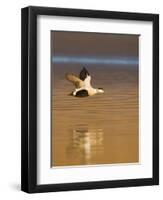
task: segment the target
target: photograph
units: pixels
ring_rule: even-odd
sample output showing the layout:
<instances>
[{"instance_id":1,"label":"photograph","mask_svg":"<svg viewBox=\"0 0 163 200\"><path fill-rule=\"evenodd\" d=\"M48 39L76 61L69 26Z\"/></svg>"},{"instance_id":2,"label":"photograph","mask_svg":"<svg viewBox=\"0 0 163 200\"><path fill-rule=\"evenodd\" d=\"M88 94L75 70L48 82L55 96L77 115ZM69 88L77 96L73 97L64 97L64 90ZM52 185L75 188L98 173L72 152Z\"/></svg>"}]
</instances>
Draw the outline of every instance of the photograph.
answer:
<instances>
[{"instance_id":1,"label":"photograph","mask_svg":"<svg viewBox=\"0 0 163 200\"><path fill-rule=\"evenodd\" d=\"M78 167L110 165L131 164L137 164L140 162L139 149L139 57L139 34L103 33L51 30L50 45L51 43L51 137L51 167Z\"/></svg>"},{"instance_id":2,"label":"photograph","mask_svg":"<svg viewBox=\"0 0 163 200\"><path fill-rule=\"evenodd\" d=\"M21 91L22 95L21 140L21 190L30 193L51 192L77 190L145 186L159 184L159 14L123 12L103 10L98 10L29 6L22 9L21 39Z\"/></svg>"}]
</instances>

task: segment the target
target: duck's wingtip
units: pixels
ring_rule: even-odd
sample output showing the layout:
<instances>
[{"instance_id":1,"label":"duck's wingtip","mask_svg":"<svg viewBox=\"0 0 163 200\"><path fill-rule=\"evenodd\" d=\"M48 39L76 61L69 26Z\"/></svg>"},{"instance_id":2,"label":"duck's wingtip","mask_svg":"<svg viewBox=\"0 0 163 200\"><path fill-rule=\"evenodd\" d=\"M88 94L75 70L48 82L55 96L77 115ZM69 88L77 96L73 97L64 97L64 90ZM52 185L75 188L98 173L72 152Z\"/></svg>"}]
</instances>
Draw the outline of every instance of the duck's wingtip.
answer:
<instances>
[{"instance_id":1,"label":"duck's wingtip","mask_svg":"<svg viewBox=\"0 0 163 200\"><path fill-rule=\"evenodd\" d=\"M86 77L90 75L89 74L86 68L84 66L81 71L79 76L81 80L85 80Z\"/></svg>"},{"instance_id":2,"label":"duck's wingtip","mask_svg":"<svg viewBox=\"0 0 163 200\"><path fill-rule=\"evenodd\" d=\"M88 73L88 69L87 71L86 67L83 67L81 71L84 71Z\"/></svg>"}]
</instances>

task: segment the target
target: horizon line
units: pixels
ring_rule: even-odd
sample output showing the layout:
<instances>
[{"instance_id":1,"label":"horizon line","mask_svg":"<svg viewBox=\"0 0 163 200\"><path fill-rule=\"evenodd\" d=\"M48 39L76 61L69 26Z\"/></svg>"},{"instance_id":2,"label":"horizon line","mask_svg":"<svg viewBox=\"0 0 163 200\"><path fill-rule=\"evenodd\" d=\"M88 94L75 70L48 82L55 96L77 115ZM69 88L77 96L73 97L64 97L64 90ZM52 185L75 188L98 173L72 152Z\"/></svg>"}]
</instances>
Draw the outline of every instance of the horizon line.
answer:
<instances>
[{"instance_id":1,"label":"horizon line","mask_svg":"<svg viewBox=\"0 0 163 200\"><path fill-rule=\"evenodd\" d=\"M61 63L68 64L72 63L73 64L97 64L110 65L108 64L117 65L138 65L138 57L136 56L131 56L125 57L127 56L111 56L107 57L105 56L86 56L70 56L72 55L67 56L63 55L55 55L53 56L52 57L52 63L57 63L57 64Z\"/></svg>"}]
</instances>

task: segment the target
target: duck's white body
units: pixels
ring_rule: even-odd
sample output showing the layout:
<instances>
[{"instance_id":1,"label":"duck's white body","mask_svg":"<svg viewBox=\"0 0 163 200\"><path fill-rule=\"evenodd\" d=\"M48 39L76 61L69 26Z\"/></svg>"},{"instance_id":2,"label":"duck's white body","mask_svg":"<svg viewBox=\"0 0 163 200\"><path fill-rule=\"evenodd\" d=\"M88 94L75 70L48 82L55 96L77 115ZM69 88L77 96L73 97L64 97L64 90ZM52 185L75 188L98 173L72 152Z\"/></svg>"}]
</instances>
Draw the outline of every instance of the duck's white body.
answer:
<instances>
[{"instance_id":1,"label":"duck's white body","mask_svg":"<svg viewBox=\"0 0 163 200\"><path fill-rule=\"evenodd\" d=\"M87 90L88 91L88 95L91 96L97 93L96 89L93 88L90 83L91 79L90 75L89 77L88 75L87 77L84 81L84 83L82 87L78 88L75 89L73 93L74 96L76 96L76 93L79 91L83 90Z\"/></svg>"}]
</instances>

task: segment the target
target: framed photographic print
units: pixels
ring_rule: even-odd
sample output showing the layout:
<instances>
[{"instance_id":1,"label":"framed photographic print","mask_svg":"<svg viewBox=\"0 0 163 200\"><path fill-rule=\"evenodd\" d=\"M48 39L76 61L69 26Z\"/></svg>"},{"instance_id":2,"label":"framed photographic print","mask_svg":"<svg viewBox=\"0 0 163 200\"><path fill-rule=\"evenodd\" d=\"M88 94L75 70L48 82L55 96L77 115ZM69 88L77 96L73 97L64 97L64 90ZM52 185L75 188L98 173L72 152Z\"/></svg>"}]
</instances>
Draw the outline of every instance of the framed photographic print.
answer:
<instances>
[{"instance_id":1,"label":"framed photographic print","mask_svg":"<svg viewBox=\"0 0 163 200\"><path fill-rule=\"evenodd\" d=\"M22 144L22 166L21 170L22 184L22 190L29 193L59 191L121 187L155 185L159 185L159 16L155 14L133 13L105 11L39 7L30 6L22 9Z\"/></svg>"}]
</instances>

